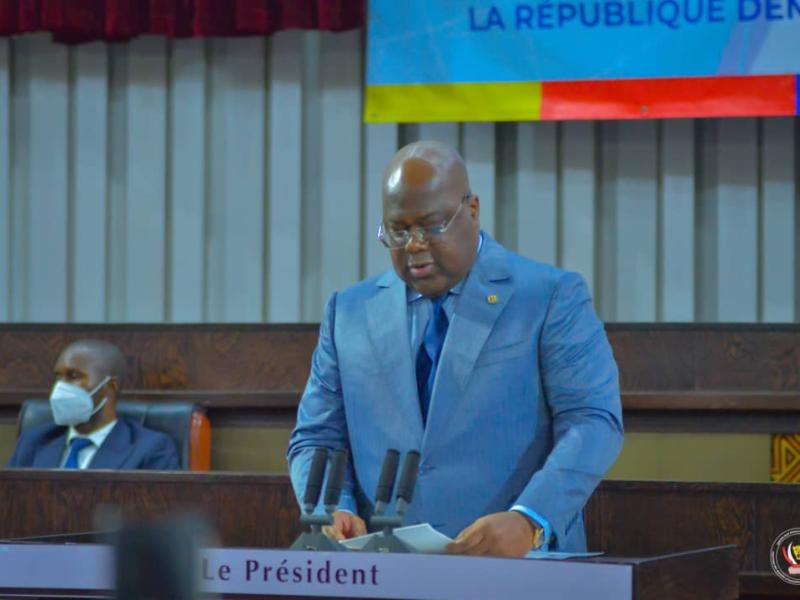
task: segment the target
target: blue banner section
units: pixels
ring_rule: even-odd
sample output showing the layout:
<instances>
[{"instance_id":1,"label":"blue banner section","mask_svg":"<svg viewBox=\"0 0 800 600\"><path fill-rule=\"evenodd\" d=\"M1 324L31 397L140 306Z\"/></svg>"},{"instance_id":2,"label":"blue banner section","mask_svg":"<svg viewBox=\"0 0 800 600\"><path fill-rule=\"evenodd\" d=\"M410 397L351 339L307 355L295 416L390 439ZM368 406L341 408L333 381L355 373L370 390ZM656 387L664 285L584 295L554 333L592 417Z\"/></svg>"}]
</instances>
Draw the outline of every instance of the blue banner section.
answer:
<instances>
[{"instance_id":1,"label":"blue banner section","mask_svg":"<svg viewBox=\"0 0 800 600\"><path fill-rule=\"evenodd\" d=\"M506 0L370 0L368 42L367 84L524 82L528 81L567 81L644 78L786 74L800 73L800 0L544 0L529 2Z\"/></svg>"}]
</instances>

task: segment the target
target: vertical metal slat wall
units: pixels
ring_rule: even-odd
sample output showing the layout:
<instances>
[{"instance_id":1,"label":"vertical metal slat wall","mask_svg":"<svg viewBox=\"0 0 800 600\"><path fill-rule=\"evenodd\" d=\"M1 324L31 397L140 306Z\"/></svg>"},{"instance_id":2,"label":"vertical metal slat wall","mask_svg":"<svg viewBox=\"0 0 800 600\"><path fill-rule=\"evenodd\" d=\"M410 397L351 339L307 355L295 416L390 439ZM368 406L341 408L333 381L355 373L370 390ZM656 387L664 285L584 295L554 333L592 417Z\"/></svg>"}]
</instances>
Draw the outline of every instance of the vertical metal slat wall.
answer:
<instances>
[{"instance_id":1,"label":"vertical metal slat wall","mask_svg":"<svg viewBox=\"0 0 800 600\"><path fill-rule=\"evenodd\" d=\"M362 125L362 33L284 32L270 38L194 40L137 39L128 44L55 45L44 35L0 40L0 321L166 322L290 322L318 320L329 293L388 267L386 251L373 239L380 212L380 179L384 164L399 145L420 138L437 138L458 146L468 163L473 191L481 197L483 226L509 247L525 255L581 272L591 284L600 313L607 321L795 321L798 316L798 127L796 118L677 121Z\"/></svg>"}]
</instances>

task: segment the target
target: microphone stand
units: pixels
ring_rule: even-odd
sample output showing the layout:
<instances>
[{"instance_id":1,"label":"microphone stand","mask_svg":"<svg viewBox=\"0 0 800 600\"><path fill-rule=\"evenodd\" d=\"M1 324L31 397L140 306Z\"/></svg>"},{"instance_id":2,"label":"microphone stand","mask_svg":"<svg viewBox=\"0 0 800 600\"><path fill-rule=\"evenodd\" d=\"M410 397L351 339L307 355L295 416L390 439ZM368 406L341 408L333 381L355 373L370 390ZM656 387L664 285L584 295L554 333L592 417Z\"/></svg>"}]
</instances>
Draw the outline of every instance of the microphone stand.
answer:
<instances>
[{"instance_id":1,"label":"microphone stand","mask_svg":"<svg viewBox=\"0 0 800 600\"><path fill-rule=\"evenodd\" d=\"M379 486L379 494L376 494L376 510L370 521L371 528L376 529L381 528L382 532L372 537L361 551L368 552L393 553L413 553L413 549L394 534L394 529L401 526L405 515L412 500L420 458L419 451L410 451L406 454L399 483L397 489L396 514L392 516L383 515L387 502L379 500L381 489L380 483L384 483L384 474L382 470ZM389 453L394 451L389 450L384 465L384 469L390 460ZM394 458L394 469L397 469L397 458ZM391 499L391 488L387 496ZM391 479L394 479L393 473Z\"/></svg>"},{"instance_id":2,"label":"microphone stand","mask_svg":"<svg viewBox=\"0 0 800 600\"><path fill-rule=\"evenodd\" d=\"M328 476L328 480L325 492L325 514L313 514L318 502L327 461L327 450L318 447L314 453L305 492L303 503L303 513L300 518L301 524L309 527L310 531L301 533L289 550L318 551L326 551L330 552L347 551L348 549L322 532L322 527L334 524L333 513L337 507L340 498L347 458L347 451L342 449L334 451Z\"/></svg>"}]
</instances>

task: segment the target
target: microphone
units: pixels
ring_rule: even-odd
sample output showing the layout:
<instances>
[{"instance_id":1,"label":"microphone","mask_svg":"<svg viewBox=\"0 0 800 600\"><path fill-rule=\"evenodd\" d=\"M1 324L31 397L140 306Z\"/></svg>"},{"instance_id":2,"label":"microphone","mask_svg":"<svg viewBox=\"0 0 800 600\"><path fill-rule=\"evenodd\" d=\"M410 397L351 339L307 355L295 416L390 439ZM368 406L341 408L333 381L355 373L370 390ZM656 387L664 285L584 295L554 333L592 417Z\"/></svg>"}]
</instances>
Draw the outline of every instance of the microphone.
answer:
<instances>
[{"instance_id":1,"label":"microphone","mask_svg":"<svg viewBox=\"0 0 800 600\"><path fill-rule=\"evenodd\" d=\"M322 533L322 528L333 524L334 520L332 515L338 504L341 493L347 461L347 451L342 449L333 452L324 498L324 503L326 514L314 514L319 499L328 459L328 451L323 448L316 448L313 453L305 490L303 498L303 512L300 517L301 524L310 527L310 531L301 533L292 545L290 550L319 551L347 551L346 547L332 540Z\"/></svg>"},{"instance_id":2,"label":"microphone","mask_svg":"<svg viewBox=\"0 0 800 600\"><path fill-rule=\"evenodd\" d=\"M399 452L395 449L388 449L385 455L376 492L376 502L374 512L375 515L382 515L391 502L392 494L399 464Z\"/></svg>"},{"instance_id":3,"label":"microphone","mask_svg":"<svg viewBox=\"0 0 800 600\"><path fill-rule=\"evenodd\" d=\"M404 516L412 500L417 476L420 459L420 453L411 449L406 455L397 489L397 505L396 510L398 515Z\"/></svg>"},{"instance_id":4,"label":"microphone","mask_svg":"<svg viewBox=\"0 0 800 600\"><path fill-rule=\"evenodd\" d=\"M344 480L347 458L347 451L344 449L338 449L333 452L331 464L328 475L328 480L325 492L324 501L326 512L331 515L336 509L338 505Z\"/></svg>"},{"instance_id":5,"label":"microphone","mask_svg":"<svg viewBox=\"0 0 800 600\"><path fill-rule=\"evenodd\" d=\"M392 488L399 462L399 454L396 450L390 449L386 453L377 489L375 509L369 525L374 529L382 529L382 532L372 537L363 548L363 552L398 553L408 553L414 551L407 543L395 536L394 529L402 525L403 518L412 500L420 459L420 453L414 450L407 452L397 487L396 504L396 515L388 516L383 514L391 499Z\"/></svg>"},{"instance_id":6,"label":"microphone","mask_svg":"<svg viewBox=\"0 0 800 600\"><path fill-rule=\"evenodd\" d=\"M324 477L328 456L327 450L323 448L316 448L313 454L305 491L303 499L303 507L306 514L312 514L318 503Z\"/></svg>"}]
</instances>

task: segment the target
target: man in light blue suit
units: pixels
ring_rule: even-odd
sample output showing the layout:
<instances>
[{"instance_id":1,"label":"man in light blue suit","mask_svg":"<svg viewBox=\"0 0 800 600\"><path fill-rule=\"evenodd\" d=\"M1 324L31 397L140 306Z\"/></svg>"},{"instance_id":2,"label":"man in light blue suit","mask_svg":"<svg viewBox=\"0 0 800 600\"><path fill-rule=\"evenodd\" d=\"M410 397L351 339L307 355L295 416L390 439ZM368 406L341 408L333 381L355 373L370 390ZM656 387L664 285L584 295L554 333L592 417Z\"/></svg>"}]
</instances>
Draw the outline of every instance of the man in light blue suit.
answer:
<instances>
[{"instance_id":1,"label":"man in light blue suit","mask_svg":"<svg viewBox=\"0 0 800 600\"><path fill-rule=\"evenodd\" d=\"M312 365L288 451L292 481L299 498L302 494L314 448L349 448L351 458L340 505L328 534L340 539L363 533L386 449L421 451L419 478L407 522L426 522L455 539L449 552L520 557L536 546L561 551L580 551L586 548L582 511L587 500L620 451L623 437L617 368L601 322L596 317L586 285L580 276L529 260L508 251L479 228L479 198L470 191L465 165L454 150L437 142L419 142L402 148L388 165L384 177L384 218L378 236L390 250L394 269L333 295L327 304Z\"/></svg>"}]
</instances>

